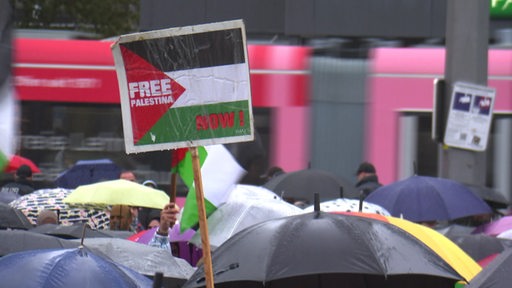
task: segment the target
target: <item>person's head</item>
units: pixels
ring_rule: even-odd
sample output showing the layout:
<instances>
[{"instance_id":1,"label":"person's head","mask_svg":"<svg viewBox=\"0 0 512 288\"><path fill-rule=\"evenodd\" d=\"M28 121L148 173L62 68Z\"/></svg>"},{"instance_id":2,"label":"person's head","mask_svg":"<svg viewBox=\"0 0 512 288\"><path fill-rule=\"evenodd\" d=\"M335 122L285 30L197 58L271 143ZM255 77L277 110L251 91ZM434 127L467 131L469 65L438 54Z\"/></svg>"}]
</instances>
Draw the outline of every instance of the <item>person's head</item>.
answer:
<instances>
[{"instance_id":1,"label":"person's head","mask_svg":"<svg viewBox=\"0 0 512 288\"><path fill-rule=\"evenodd\" d=\"M145 187L146 186L156 189L158 187L155 181L151 180L147 180L142 183Z\"/></svg>"},{"instance_id":2,"label":"person's head","mask_svg":"<svg viewBox=\"0 0 512 288\"><path fill-rule=\"evenodd\" d=\"M153 217L150 221L148 225L148 229L150 229L158 227L160 224L160 217Z\"/></svg>"},{"instance_id":3,"label":"person's head","mask_svg":"<svg viewBox=\"0 0 512 288\"><path fill-rule=\"evenodd\" d=\"M283 169L282 168L277 166L272 166L274 167L271 167L267 170L266 177L267 180L271 180L270 179L285 173Z\"/></svg>"},{"instance_id":4,"label":"person's head","mask_svg":"<svg viewBox=\"0 0 512 288\"><path fill-rule=\"evenodd\" d=\"M137 217L139 213L140 207L133 206L129 206L129 209L131 216L136 218Z\"/></svg>"},{"instance_id":5,"label":"person's head","mask_svg":"<svg viewBox=\"0 0 512 288\"><path fill-rule=\"evenodd\" d=\"M364 162L359 165L359 166L356 173L358 181L370 175L372 175L376 174L376 170L373 164L372 164L368 162Z\"/></svg>"},{"instance_id":6,"label":"person's head","mask_svg":"<svg viewBox=\"0 0 512 288\"><path fill-rule=\"evenodd\" d=\"M30 167L27 165L22 165L17 169L16 174L16 178L23 179L31 179L32 175L32 171Z\"/></svg>"},{"instance_id":7,"label":"person's head","mask_svg":"<svg viewBox=\"0 0 512 288\"><path fill-rule=\"evenodd\" d=\"M39 225L48 224L58 224L58 217L56 213L54 211L48 210L45 209L45 210L40 211L36 220L38 227Z\"/></svg>"},{"instance_id":8,"label":"person's head","mask_svg":"<svg viewBox=\"0 0 512 288\"><path fill-rule=\"evenodd\" d=\"M127 171L122 171L120 174L120 179L124 179L130 181L136 182L136 178L135 174L131 171L125 170Z\"/></svg>"}]
</instances>

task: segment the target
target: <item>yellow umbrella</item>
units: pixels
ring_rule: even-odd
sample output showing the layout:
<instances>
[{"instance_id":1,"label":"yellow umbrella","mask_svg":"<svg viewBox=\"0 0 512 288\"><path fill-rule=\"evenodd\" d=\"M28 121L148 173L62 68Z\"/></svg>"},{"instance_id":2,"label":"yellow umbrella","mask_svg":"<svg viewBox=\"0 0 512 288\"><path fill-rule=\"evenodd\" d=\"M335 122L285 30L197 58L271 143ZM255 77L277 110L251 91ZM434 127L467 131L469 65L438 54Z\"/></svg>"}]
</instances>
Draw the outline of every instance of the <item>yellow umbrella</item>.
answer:
<instances>
[{"instance_id":1,"label":"yellow umbrella","mask_svg":"<svg viewBox=\"0 0 512 288\"><path fill-rule=\"evenodd\" d=\"M101 207L105 208L111 205L122 205L162 209L170 200L169 196L163 191L155 189L130 181L122 179L105 181L92 184L84 185L78 187L63 200L64 203L75 206L88 206Z\"/></svg>"},{"instance_id":2,"label":"yellow umbrella","mask_svg":"<svg viewBox=\"0 0 512 288\"><path fill-rule=\"evenodd\" d=\"M476 262L456 244L448 238L435 230L425 226L403 219L390 216L385 216L377 214L350 212L336 213L338 214L355 214L364 217L373 218L388 222L407 232L422 242L428 247L435 252L444 260L466 280L469 281L482 270L481 266Z\"/></svg>"}]
</instances>

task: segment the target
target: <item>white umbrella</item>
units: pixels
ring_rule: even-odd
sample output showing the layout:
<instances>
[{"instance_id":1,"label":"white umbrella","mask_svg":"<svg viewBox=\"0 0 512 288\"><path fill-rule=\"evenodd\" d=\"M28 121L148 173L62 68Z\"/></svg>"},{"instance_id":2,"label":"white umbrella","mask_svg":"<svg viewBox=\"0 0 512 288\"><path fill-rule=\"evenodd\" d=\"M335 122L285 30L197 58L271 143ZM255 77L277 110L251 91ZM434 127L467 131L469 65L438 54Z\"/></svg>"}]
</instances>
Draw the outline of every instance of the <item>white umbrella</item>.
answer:
<instances>
[{"instance_id":1,"label":"white umbrella","mask_svg":"<svg viewBox=\"0 0 512 288\"><path fill-rule=\"evenodd\" d=\"M218 207L218 209L209 216L207 222L208 222L209 242L212 250L214 250L232 236L245 228L264 221L303 213L303 210L283 200L274 193L262 187L247 185L238 185L232 192L227 202ZM201 248L201 240L200 233L196 233L190 240L190 242Z\"/></svg>"},{"instance_id":2,"label":"white umbrella","mask_svg":"<svg viewBox=\"0 0 512 288\"><path fill-rule=\"evenodd\" d=\"M360 201L355 199L338 198L338 199L326 201L320 203L320 210L326 212L359 212ZM391 216L389 212L384 208L379 205L363 201L362 206L362 213L370 213L379 214L385 216ZM312 212L314 209L314 205L304 208L304 212Z\"/></svg>"},{"instance_id":3,"label":"white umbrella","mask_svg":"<svg viewBox=\"0 0 512 288\"><path fill-rule=\"evenodd\" d=\"M506 239L512 239L512 228L511 230L507 230L501 233L496 236L497 238Z\"/></svg>"}]
</instances>

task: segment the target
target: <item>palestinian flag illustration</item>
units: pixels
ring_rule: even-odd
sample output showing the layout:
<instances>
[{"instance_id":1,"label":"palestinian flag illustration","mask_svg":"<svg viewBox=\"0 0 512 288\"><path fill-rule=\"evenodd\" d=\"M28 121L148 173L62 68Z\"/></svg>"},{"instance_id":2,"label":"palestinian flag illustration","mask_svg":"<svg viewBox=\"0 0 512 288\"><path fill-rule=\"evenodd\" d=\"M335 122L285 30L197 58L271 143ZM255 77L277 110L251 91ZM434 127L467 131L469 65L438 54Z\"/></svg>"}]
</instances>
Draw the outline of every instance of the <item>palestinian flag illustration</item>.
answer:
<instances>
[{"instance_id":1,"label":"palestinian flag illustration","mask_svg":"<svg viewBox=\"0 0 512 288\"><path fill-rule=\"evenodd\" d=\"M113 46L113 50L120 87L124 129L127 152L139 152L214 144L248 141L253 140L253 124L250 91L249 71L245 41L245 33L242 21L230 21L219 23L168 29L122 36Z\"/></svg>"}]
</instances>

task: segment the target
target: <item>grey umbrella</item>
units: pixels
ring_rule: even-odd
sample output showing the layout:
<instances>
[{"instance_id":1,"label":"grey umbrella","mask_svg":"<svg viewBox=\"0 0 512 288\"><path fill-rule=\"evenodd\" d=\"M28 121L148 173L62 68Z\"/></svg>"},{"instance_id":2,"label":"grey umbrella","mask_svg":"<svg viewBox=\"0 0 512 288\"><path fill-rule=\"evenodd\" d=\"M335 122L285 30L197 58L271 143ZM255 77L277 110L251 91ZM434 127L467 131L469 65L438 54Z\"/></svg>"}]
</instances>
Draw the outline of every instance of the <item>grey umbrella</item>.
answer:
<instances>
[{"instance_id":1,"label":"grey umbrella","mask_svg":"<svg viewBox=\"0 0 512 288\"><path fill-rule=\"evenodd\" d=\"M470 234L468 235L448 235L447 237L455 243L476 261L480 261L489 256L503 252L507 247L512 247L512 240L506 239L502 239L494 237L484 234Z\"/></svg>"},{"instance_id":2,"label":"grey umbrella","mask_svg":"<svg viewBox=\"0 0 512 288\"><path fill-rule=\"evenodd\" d=\"M0 229L22 229L26 230L32 228L33 226L28 219L23 213L23 212L19 210L8 205L9 204L0 203Z\"/></svg>"},{"instance_id":3,"label":"grey umbrella","mask_svg":"<svg viewBox=\"0 0 512 288\"><path fill-rule=\"evenodd\" d=\"M57 248L73 248L79 246L79 242L74 242L56 237L22 230L0 230L0 257L11 253L29 250Z\"/></svg>"},{"instance_id":4,"label":"grey umbrella","mask_svg":"<svg viewBox=\"0 0 512 288\"><path fill-rule=\"evenodd\" d=\"M510 287L512 280L512 249L508 248L500 254L486 266L484 267L482 271L473 278L465 287L470 288L499 288Z\"/></svg>"},{"instance_id":5,"label":"grey umbrella","mask_svg":"<svg viewBox=\"0 0 512 288\"><path fill-rule=\"evenodd\" d=\"M172 256L171 251L149 246L145 244L137 243L129 240L117 238L90 238L83 241L84 246L94 251L107 256L115 262L123 265L147 276L153 276L158 272L164 273L163 274L166 287L180 287L192 274L196 270L186 260Z\"/></svg>"},{"instance_id":6,"label":"grey umbrella","mask_svg":"<svg viewBox=\"0 0 512 288\"><path fill-rule=\"evenodd\" d=\"M30 231L43 234L50 235L66 239L80 239L83 237L87 238L98 237L106 237L108 238L113 237L113 234L107 233L106 231L93 229L89 228L88 223L77 223L73 225L44 224L30 229Z\"/></svg>"}]
</instances>

